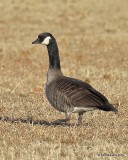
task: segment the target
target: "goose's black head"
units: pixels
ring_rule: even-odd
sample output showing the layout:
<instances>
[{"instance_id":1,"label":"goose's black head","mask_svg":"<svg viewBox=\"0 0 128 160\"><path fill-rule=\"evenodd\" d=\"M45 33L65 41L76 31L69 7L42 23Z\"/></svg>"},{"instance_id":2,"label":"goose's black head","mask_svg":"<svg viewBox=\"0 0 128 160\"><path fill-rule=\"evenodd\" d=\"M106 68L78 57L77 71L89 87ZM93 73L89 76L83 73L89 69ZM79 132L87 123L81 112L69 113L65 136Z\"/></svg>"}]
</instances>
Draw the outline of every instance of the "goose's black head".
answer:
<instances>
[{"instance_id":1,"label":"goose's black head","mask_svg":"<svg viewBox=\"0 0 128 160\"><path fill-rule=\"evenodd\" d=\"M39 44L50 45L54 40L55 42L55 38L51 35L53 34L47 32L39 34L37 39L36 40L31 43L33 44Z\"/></svg>"}]
</instances>

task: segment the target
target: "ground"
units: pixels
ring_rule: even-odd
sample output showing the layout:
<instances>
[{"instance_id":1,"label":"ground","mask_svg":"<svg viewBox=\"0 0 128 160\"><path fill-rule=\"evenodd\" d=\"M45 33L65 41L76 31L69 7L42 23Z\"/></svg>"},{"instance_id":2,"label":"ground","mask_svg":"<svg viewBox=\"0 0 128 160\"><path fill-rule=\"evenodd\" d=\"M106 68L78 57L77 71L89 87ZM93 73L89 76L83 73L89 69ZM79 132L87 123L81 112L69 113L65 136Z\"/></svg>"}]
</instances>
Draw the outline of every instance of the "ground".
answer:
<instances>
[{"instance_id":1,"label":"ground","mask_svg":"<svg viewBox=\"0 0 128 160\"><path fill-rule=\"evenodd\" d=\"M128 0L113 0L109 1L97 0L75 0L65 1L59 0L53 1L39 0L35 1L15 0L2 0L0 3L0 40L0 101L0 160L79 160L106 159L126 159L128 154L128 119L127 115L128 99L128 14L127 10ZM46 31L52 33L55 37L59 47L62 71L64 75L80 79L89 83L108 98L110 102L116 106L119 111L117 115L112 112L95 111L84 114L82 127L76 127L77 119L77 114L72 114L71 126L53 126L48 123L59 118L63 118L64 114L57 111L48 103L45 93L46 75L48 67L48 59L46 46L38 45L32 45L31 42L36 39L38 34ZM109 154L105 156L97 154ZM115 154L113 157L111 154Z\"/></svg>"}]
</instances>

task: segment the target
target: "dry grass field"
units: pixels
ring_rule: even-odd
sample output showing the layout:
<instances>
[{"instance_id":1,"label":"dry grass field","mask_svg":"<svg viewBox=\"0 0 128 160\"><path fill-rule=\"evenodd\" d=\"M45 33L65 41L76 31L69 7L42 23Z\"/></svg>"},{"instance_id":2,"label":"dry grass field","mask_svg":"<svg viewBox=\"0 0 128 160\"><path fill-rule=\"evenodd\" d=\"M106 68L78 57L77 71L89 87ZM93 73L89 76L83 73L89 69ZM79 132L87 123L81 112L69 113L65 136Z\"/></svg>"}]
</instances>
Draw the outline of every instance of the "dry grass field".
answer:
<instances>
[{"instance_id":1,"label":"dry grass field","mask_svg":"<svg viewBox=\"0 0 128 160\"><path fill-rule=\"evenodd\" d=\"M66 1L58 0L54 1L40 0L23 1L17 0L1 0L0 3L0 160L78 160L113 159L127 159L128 151L128 114L127 110L128 104L128 0L110 0L106 1L100 0L64 0ZM51 32L56 38L59 46L62 70L64 75L80 79L89 83L95 88L105 95L113 104L118 104L119 113L117 114L110 112L97 111L85 113L83 119L83 124L80 128L76 126L77 120L77 114L72 114L71 126L53 126L48 123L59 118L63 118L64 114L59 112L50 106L46 98L45 93L46 74L48 67L48 57L46 47L41 45L32 45L31 42L36 39L38 34L46 31ZM97 154L116 154L113 156L100 156Z\"/></svg>"}]
</instances>

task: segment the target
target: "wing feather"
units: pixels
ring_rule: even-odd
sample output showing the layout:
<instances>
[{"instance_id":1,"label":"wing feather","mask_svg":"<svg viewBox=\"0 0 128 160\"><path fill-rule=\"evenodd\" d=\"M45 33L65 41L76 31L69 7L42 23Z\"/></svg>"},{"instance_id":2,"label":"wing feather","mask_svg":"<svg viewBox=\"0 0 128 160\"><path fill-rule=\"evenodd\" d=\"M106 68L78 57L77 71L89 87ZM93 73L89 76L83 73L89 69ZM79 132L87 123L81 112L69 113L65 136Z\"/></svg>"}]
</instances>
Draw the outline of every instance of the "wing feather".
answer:
<instances>
[{"instance_id":1,"label":"wing feather","mask_svg":"<svg viewBox=\"0 0 128 160\"><path fill-rule=\"evenodd\" d=\"M78 107L78 106L93 107L99 106L105 104L109 103L108 102L107 98L93 88L88 84L82 81L71 78L65 77L61 79L60 79L56 82L56 86L58 94L62 95L57 98L62 99L60 100L64 102L67 101L71 104ZM63 100L64 99L66 100Z\"/></svg>"}]
</instances>

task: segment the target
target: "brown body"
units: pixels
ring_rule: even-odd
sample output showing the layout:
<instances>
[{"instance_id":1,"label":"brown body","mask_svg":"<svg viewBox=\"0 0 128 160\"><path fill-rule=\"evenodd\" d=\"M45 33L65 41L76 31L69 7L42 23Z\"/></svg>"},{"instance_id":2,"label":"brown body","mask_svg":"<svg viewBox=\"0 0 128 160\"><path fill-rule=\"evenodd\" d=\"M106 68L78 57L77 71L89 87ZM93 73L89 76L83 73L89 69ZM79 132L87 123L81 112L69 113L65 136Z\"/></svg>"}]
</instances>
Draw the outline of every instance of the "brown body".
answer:
<instances>
[{"instance_id":1,"label":"brown body","mask_svg":"<svg viewBox=\"0 0 128 160\"><path fill-rule=\"evenodd\" d=\"M49 77L48 79L46 87L46 94L49 101L53 107L62 112L83 112L99 108L96 108L102 105L107 105L109 104L107 99L88 84L82 81L64 76L60 74L56 74L56 71L53 70L52 77L52 78L49 83ZM55 76L54 73L54 71L55 72Z\"/></svg>"},{"instance_id":2,"label":"brown body","mask_svg":"<svg viewBox=\"0 0 128 160\"><path fill-rule=\"evenodd\" d=\"M38 39L33 42L34 44L37 43L42 43L46 45L47 45L48 52L49 58L49 67L47 76L46 93L48 99L52 106L56 109L62 112L65 112L66 116L66 119L57 120L52 123L57 123L68 122L70 119L71 113L78 113L79 115L78 122L79 126L82 122L82 116L84 112L93 110L98 109L100 109L106 111L112 111L117 112L117 109L111 105L108 101L106 97L97 91L91 86L83 81L76 79L67 77L62 74L60 64L59 53L57 44L55 38L49 33L43 33L38 36Z\"/></svg>"}]
</instances>

